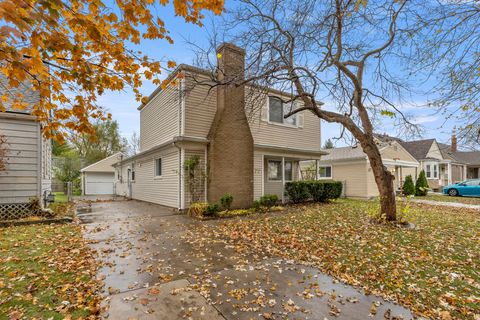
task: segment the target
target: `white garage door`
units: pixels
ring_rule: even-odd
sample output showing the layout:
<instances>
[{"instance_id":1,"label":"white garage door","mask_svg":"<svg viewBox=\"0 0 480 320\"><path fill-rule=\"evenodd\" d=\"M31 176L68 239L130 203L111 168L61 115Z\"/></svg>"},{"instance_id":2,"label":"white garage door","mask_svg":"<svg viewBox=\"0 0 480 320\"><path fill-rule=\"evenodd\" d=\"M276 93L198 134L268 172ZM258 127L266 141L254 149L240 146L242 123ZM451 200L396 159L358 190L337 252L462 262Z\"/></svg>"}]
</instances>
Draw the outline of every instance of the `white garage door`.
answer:
<instances>
[{"instance_id":1,"label":"white garage door","mask_svg":"<svg viewBox=\"0 0 480 320\"><path fill-rule=\"evenodd\" d=\"M109 195L113 194L114 173L90 172L86 173L85 182L85 195Z\"/></svg>"}]
</instances>

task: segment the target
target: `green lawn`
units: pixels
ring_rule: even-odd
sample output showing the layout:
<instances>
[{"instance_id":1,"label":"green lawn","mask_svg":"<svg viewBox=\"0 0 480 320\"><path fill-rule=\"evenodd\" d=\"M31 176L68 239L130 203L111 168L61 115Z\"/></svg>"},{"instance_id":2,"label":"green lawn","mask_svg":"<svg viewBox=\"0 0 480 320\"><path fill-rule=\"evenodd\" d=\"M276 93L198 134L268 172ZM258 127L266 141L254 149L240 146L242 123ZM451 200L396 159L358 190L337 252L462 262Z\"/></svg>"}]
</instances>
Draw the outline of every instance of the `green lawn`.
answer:
<instances>
[{"instance_id":1,"label":"green lawn","mask_svg":"<svg viewBox=\"0 0 480 320\"><path fill-rule=\"evenodd\" d=\"M99 299L97 295L100 284L94 277L96 273L97 264L93 258L93 254L82 238L80 227L73 225L30 225L4 228L0 228L0 319L63 319L69 316L73 318L84 318L98 314L99 308Z\"/></svg>"},{"instance_id":2,"label":"green lawn","mask_svg":"<svg viewBox=\"0 0 480 320\"><path fill-rule=\"evenodd\" d=\"M66 194L63 192L53 192L53 193L55 196L55 202L58 203L64 203L68 202L68 198Z\"/></svg>"},{"instance_id":3,"label":"green lawn","mask_svg":"<svg viewBox=\"0 0 480 320\"><path fill-rule=\"evenodd\" d=\"M316 204L286 208L286 214L273 214L225 221L214 229L203 226L198 231L209 241L221 241L225 239L239 250L259 252L314 264L321 270L350 284L359 286L368 292L390 298L406 306L419 315L429 318L455 319L474 319L474 314L480 313L480 216L477 211L463 209L436 207L413 203L401 209L406 219L416 225L416 229L407 229L394 226L370 223L369 216L378 209L378 203L372 201L340 200L331 204Z\"/></svg>"},{"instance_id":4,"label":"green lawn","mask_svg":"<svg viewBox=\"0 0 480 320\"><path fill-rule=\"evenodd\" d=\"M445 202L454 202L467 204L480 205L480 197L453 197L445 195L431 194L430 194L425 197L416 197L416 199L422 199L434 201Z\"/></svg>"}]
</instances>

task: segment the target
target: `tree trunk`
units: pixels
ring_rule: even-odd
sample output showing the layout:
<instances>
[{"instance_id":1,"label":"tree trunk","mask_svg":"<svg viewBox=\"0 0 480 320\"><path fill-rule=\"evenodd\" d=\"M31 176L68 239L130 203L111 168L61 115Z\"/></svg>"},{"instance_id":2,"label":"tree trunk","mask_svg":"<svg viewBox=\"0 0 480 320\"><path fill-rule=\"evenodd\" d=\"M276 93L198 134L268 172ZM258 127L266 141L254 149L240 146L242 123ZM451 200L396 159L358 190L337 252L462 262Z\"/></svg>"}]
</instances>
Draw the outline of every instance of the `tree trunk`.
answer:
<instances>
[{"instance_id":1,"label":"tree trunk","mask_svg":"<svg viewBox=\"0 0 480 320\"><path fill-rule=\"evenodd\" d=\"M369 159L370 163L380 195L380 213L386 215L386 221L396 221L396 200L393 182L394 178L393 175L383 164L382 158L377 146L373 141L373 146L367 142L367 146L363 148Z\"/></svg>"}]
</instances>

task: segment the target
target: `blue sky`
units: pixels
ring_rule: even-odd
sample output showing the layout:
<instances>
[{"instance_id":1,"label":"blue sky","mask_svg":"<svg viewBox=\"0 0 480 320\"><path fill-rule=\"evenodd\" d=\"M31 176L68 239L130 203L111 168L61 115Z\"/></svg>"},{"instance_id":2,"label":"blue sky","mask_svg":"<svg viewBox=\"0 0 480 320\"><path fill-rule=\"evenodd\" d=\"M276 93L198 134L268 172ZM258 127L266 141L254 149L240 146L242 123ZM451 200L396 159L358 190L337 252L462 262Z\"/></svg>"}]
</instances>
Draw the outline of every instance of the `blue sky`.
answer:
<instances>
[{"instance_id":1,"label":"blue sky","mask_svg":"<svg viewBox=\"0 0 480 320\"><path fill-rule=\"evenodd\" d=\"M144 41L138 48L153 58L164 61L173 60L179 63L193 64L194 58L193 50L185 39L192 41L201 46L207 46L206 31L200 27L184 23L182 18L175 17L172 10L167 7L162 10L162 17L175 42L172 46L165 41ZM418 107L426 103L428 97L424 95L410 97L411 102L404 103L399 107L412 117L412 121L418 123L424 130L421 138L436 138L440 141L446 142L450 140L452 129L455 124L452 120L446 122L443 115L430 108ZM134 131L139 132L139 112L137 108L139 104L135 99L133 92L127 90L123 92L108 92L98 99L99 104L109 109L113 116L113 119L118 121L122 136L129 138ZM338 137L341 131L341 126L322 121L322 144L326 139ZM383 118L376 126L377 132L397 135L397 130L389 118ZM148 95L155 90L155 85L148 81L144 81L141 91L144 95ZM345 140L333 140L336 146L346 146ZM163 73L162 78L168 75ZM329 108L327 103L325 108Z\"/></svg>"}]
</instances>

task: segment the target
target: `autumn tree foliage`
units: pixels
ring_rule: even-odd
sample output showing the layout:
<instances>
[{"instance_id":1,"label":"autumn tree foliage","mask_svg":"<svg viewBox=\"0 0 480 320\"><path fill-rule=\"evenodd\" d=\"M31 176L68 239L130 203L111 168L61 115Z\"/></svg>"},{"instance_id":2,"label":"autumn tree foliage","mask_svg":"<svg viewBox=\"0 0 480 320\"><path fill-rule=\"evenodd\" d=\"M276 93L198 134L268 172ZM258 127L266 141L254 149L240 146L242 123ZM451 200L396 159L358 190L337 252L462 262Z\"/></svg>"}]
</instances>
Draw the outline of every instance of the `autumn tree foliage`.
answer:
<instances>
[{"instance_id":1,"label":"autumn tree foliage","mask_svg":"<svg viewBox=\"0 0 480 320\"><path fill-rule=\"evenodd\" d=\"M56 137L62 141L63 136L61 128L67 128L83 133L92 133L93 129L89 119L107 119L112 116L96 104L96 99L107 90L119 91L128 88L134 92L137 100L143 100L139 89L142 84L142 76L158 85L162 84L158 77L163 68L172 68L176 65L172 60L163 65L141 52L132 49L128 44L137 45L144 39L151 40L161 39L167 44L173 41L162 18L155 14L169 4L169 0L115 0L109 8L106 1L98 0L2 0L0 4L0 72L8 78L8 84L3 85L1 92L9 93L11 88L16 88L27 81L40 96L40 102L33 106L33 114L46 124L44 131L46 137ZM209 10L219 15L223 8L223 0L175 0L172 5L177 16L183 16L186 22L201 25L202 10ZM7 106L14 109L26 109L21 94L3 94L0 98L0 111L4 111Z\"/></svg>"}]
</instances>

